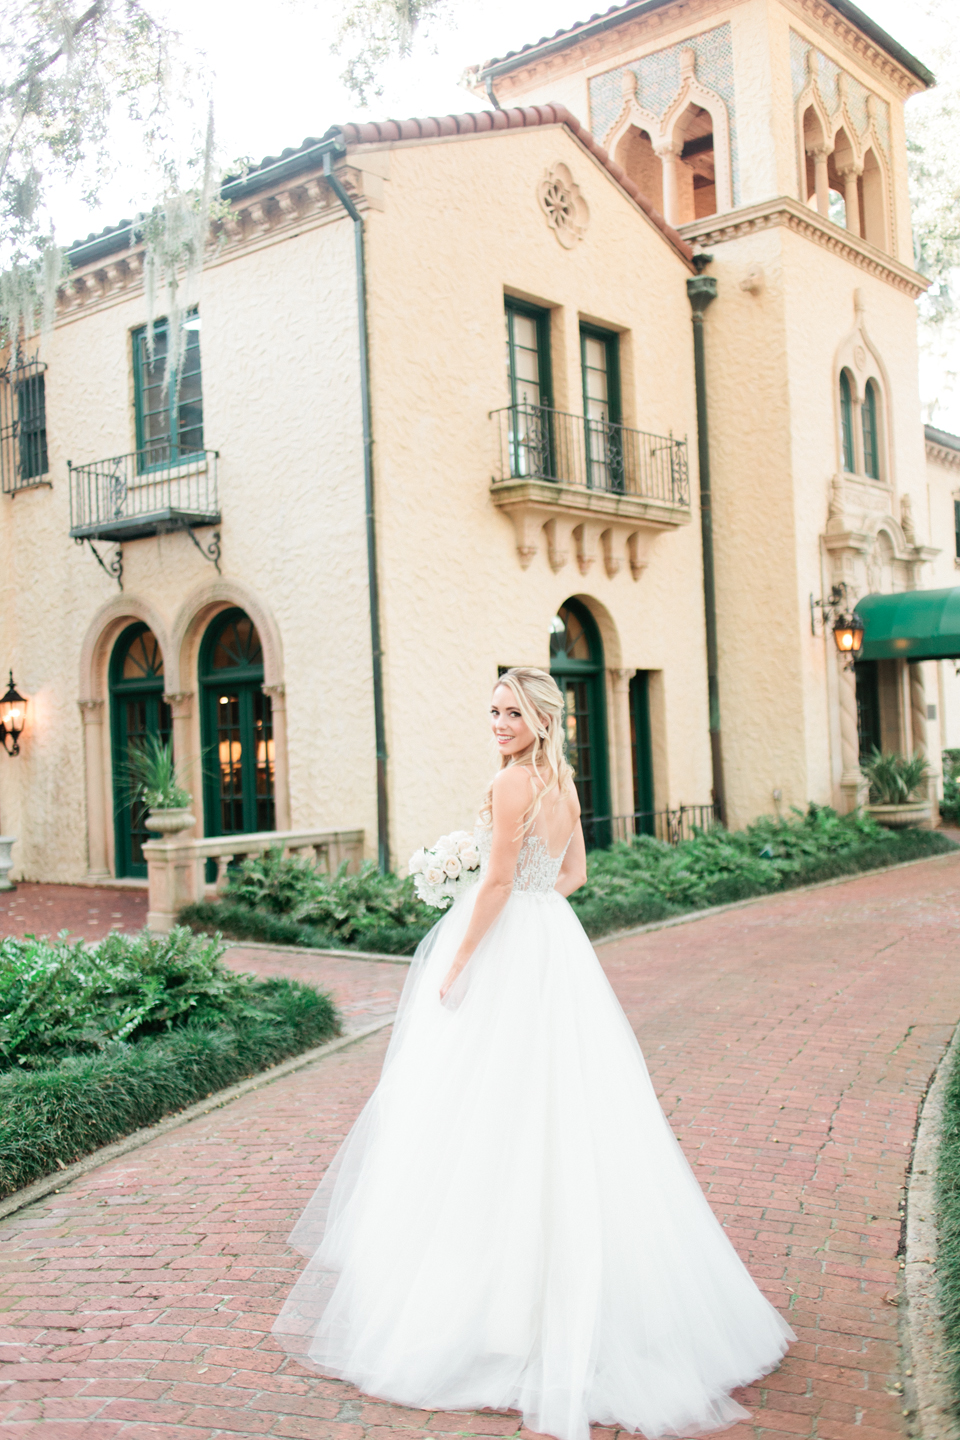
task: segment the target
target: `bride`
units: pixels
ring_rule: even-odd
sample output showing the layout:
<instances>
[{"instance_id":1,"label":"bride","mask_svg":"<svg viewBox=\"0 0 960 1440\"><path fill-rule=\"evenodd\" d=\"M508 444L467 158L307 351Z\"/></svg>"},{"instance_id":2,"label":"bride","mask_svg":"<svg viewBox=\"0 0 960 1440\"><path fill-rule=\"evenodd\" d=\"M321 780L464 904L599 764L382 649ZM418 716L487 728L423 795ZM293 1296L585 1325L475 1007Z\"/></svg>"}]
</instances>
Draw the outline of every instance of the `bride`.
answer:
<instances>
[{"instance_id":1,"label":"bride","mask_svg":"<svg viewBox=\"0 0 960 1440\"><path fill-rule=\"evenodd\" d=\"M281 1344L303 1364L395 1403L427 1410L518 1410L528 1428L566 1440L586 1440L593 1421L653 1436L685 1436L731 1424L749 1415L728 1393L776 1367L794 1333L755 1285L708 1205L655 1097L639 1046L567 897L587 878L578 799L563 752L563 699L553 679L541 670L522 668L505 673L493 692L490 717L502 764L487 794L480 820L481 878L427 935L413 958L380 1082L290 1237L309 1259L273 1329Z\"/></svg>"}]
</instances>

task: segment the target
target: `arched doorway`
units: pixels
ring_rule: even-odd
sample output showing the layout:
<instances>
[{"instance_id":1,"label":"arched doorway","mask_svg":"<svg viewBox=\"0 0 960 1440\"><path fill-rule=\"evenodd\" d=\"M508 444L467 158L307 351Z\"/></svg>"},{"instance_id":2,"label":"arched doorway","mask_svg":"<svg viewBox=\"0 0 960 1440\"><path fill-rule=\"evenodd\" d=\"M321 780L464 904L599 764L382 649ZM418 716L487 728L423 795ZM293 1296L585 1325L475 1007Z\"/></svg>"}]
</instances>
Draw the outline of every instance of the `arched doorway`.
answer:
<instances>
[{"instance_id":1,"label":"arched doorway","mask_svg":"<svg viewBox=\"0 0 960 1440\"><path fill-rule=\"evenodd\" d=\"M157 639L146 623L138 622L124 629L114 646L109 669L112 745L116 873L118 877L145 877L148 871L141 847L151 836L144 823L148 809L139 801L131 799L127 768L130 747L152 735L164 743L171 740L172 727L170 707L163 700L164 678L163 659Z\"/></svg>"},{"instance_id":2,"label":"arched doorway","mask_svg":"<svg viewBox=\"0 0 960 1440\"><path fill-rule=\"evenodd\" d=\"M275 829L274 746L270 697L263 693L263 654L259 635L250 617L242 609L232 608L218 614L206 632L200 648L199 667L203 756L205 834L211 837Z\"/></svg>"},{"instance_id":3,"label":"arched doorway","mask_svg":"<svg viewBox=\"0 0 960 1440\"><path fill-rule=\"evenodd\" d=\"M607 756L604 664L602 641L596 622L583 604L568 598L552 621L550 640L551 672L564 696L567 758L573 769L580 802L587 846L599 846L609 843L609 825L595 823L610 816Z\"/></svg>"}]
</instances>

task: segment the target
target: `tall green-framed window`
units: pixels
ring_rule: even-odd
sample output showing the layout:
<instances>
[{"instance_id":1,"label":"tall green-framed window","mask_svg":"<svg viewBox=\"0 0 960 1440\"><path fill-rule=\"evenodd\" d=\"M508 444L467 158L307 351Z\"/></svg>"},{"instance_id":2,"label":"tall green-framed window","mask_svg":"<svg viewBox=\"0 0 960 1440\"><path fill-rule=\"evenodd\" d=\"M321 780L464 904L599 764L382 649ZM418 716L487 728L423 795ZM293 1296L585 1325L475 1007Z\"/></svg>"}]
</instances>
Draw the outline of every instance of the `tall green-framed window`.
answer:
<instances>
[{"instance_id":1,"label":"tall green-framed window","mask_svg":"<svg viewBox=\"0 0 960 1440\"><path fill-rule=\"evenodd\" d=\"M631 678L629 691L631 732L631 750L633 770L633 795L634 813L637 818L636 828L638 833L655 834L655 827L653 813L655 808L649 692L650 672L639 671Z\"/></svg>"},{"instance_id":2,"label":"tall green-framed window","mask_svg":"<svg viewBox=\"0 0 960 1440\"><path fill-rule=\"evenodd\" d=\"M623 490L622 437L618 427L622 418L619 355L619 335L588 326L580 326L582 398L585 430L587 482L592 488Z\"/></svg>"},{"instance_id":3,"label":"tall green-framed window","mask_svg":"<svg viewBox=\"0 0 960 1440\"><path fill-rule=\"evenodd\" d=\"M869 478L880 479L880 463L878 417L879 410L876 383L872 380L867 380L863 403L861 409L863 440L864 472Z\"/></svg>"},{"instance_id":4,"label":"tall green-framed window","mask_svg":"<svg viewBox=\"0 0 960 1440\"><path fill-rule=\"evenodd\" d=\"M855 461L853 427L853 408L850 378L846 370L841 371L839 384L842 437L843 465L845 472L855 473Z\"/></svg>"},{"instance_id":5,"label":"tall green-framed window","mask_svg":"<svg viewBox=\"0 0 960 1440\"><path fill-rule=\"evenodd\" d=\"M41 369L16 384L20 469L20 479L24 481L40 477L48 473L48 457L45 402L45 375Z\"/></svg>"},{"instance_id":6,"label":"tall green-framed window","mask_svg":"<svg viewBox=\"0 0 960 1440\"><path fill-rule=\"evenodd\" d=\"M551 672L564 697L566 753L574 772L588 847L609 844L609 805L604 664L602 641L594 618L580 602L570 598L560 608L552 622L550 638Z\"/></svg>"},{"instance_id":7,"label":"tall green-framed window","mask_svg":"<svg viewBox=\"0 0 960 1440\"><path fill-rule=\"evenodd\" d=\"M960 500L954 500L954 507L955 529L955 554L957 559L960 560Z\"/></svg>"},{"instance_id":8,"label":"tall green-framed window","mask_svg":"<svg viewBox=\"0 0 960 1440\"><path fill-rule=\"evenodd\" d=\"M185 328L180 366L180 383L178 389L173 376L166 385L169 349L169 332L167 320L156 322L154 329L154 352L151 360L147 344L147 326L133 332L133 355L138 467L141 471L175 464L203 450L203 411L199 331Z\"/></svg>"},{"instance_id":9,"label":"tall green-framed window","mask_svg":"<svg viewBox=\"0 0 960 1440\"><path fill-rule=\"evenodd\" d=\"M145 877L148 871L141 846L152 836L144 824L148 809L140 801L131 799L127 770L131 746L152 736L165 743L172 741L171 711L163 698L164 679L162 654L155 635L143 622L137 622L123 631L113 648L109 671L113 776L115 853L116 874L120 877Z\"/></svg>"},{"instance_id":10,"label":"tall green-framed window","mask_svg":"<svg viewBox=\"0 0 960 1440\"><path fill-rule=\"evenodd\" d=\"M551 476L553 472L550 418L541 407L551 407L550 318L548 311L507 299L505 307L507 380L511 407L509 434L511 471L514 476L532 475Z\"/></svg>"},{"instance_id":11,"label":"tall green-framed window","mask_svg":"<svg viewBox=\"0 0 960 1440\"><path fill-rule=\"evenodd\" d=\"M219 613L208 629L201 645L199 671L202 702L201 720L204 757L204 797L205 835L222 836L275 829L274 764L271 698L263 693L263 659L261 641L251 618L238 608Z\"/></svg>"}]
</instances>

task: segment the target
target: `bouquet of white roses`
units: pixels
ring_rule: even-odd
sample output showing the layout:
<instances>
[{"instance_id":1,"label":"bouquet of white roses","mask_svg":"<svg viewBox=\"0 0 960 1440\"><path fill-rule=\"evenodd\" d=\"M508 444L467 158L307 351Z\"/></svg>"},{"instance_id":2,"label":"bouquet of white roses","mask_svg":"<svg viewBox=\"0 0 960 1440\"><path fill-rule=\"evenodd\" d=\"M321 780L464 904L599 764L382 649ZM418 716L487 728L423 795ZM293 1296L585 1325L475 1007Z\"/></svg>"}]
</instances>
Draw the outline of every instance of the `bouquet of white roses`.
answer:
<instances>
[{"instance_id":1,"label":"bouquet of white roses","mask_svg":"<svg viewBox=\"0 0 960 1440\"><path fill-rule=\"evenodd\" d=\"M465 831L457 831L441 837L431 849L421 848L409 859L409 873L414 876L417 895L425 904L442 910L479 879L480 856L473 835Z\"/></svg>"}]
</instances>

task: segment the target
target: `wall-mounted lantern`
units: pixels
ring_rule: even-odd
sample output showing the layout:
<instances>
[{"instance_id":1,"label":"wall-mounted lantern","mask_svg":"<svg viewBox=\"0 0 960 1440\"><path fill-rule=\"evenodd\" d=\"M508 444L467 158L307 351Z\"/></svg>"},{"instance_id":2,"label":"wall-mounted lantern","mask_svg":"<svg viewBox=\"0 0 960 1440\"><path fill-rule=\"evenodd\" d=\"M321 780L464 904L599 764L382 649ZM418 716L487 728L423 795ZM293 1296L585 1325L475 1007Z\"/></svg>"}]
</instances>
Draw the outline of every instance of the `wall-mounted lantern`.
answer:
<instances>
[{"instance_id":1,"label":"wall-mounted lantern","mask_svg":"<svg viewBox=\"0 0 960 1440\"><path fill-rule=\"evenodd\" d=\"M19 753L19 739L24 729L27 701L15 688L11 669L9 676L9 687L0 700L0 740L9 755L14 756Z\"/></svg>"},{"instance_id":2,"label":"wall-mounted lantern","mask_svg":"<svg viewBox=\"0 0 960 1440\"><path fill-rule=\"evenodd\" d=\"M857 612L845 581L833 586L826 599L816 599L810 594L811 635L816 635L818 631L818 610L821 630L830 624L838 653L846 659L845 669L852 669L862 650L864 634L864 621Z\"/></svg>"}]
</instances>

